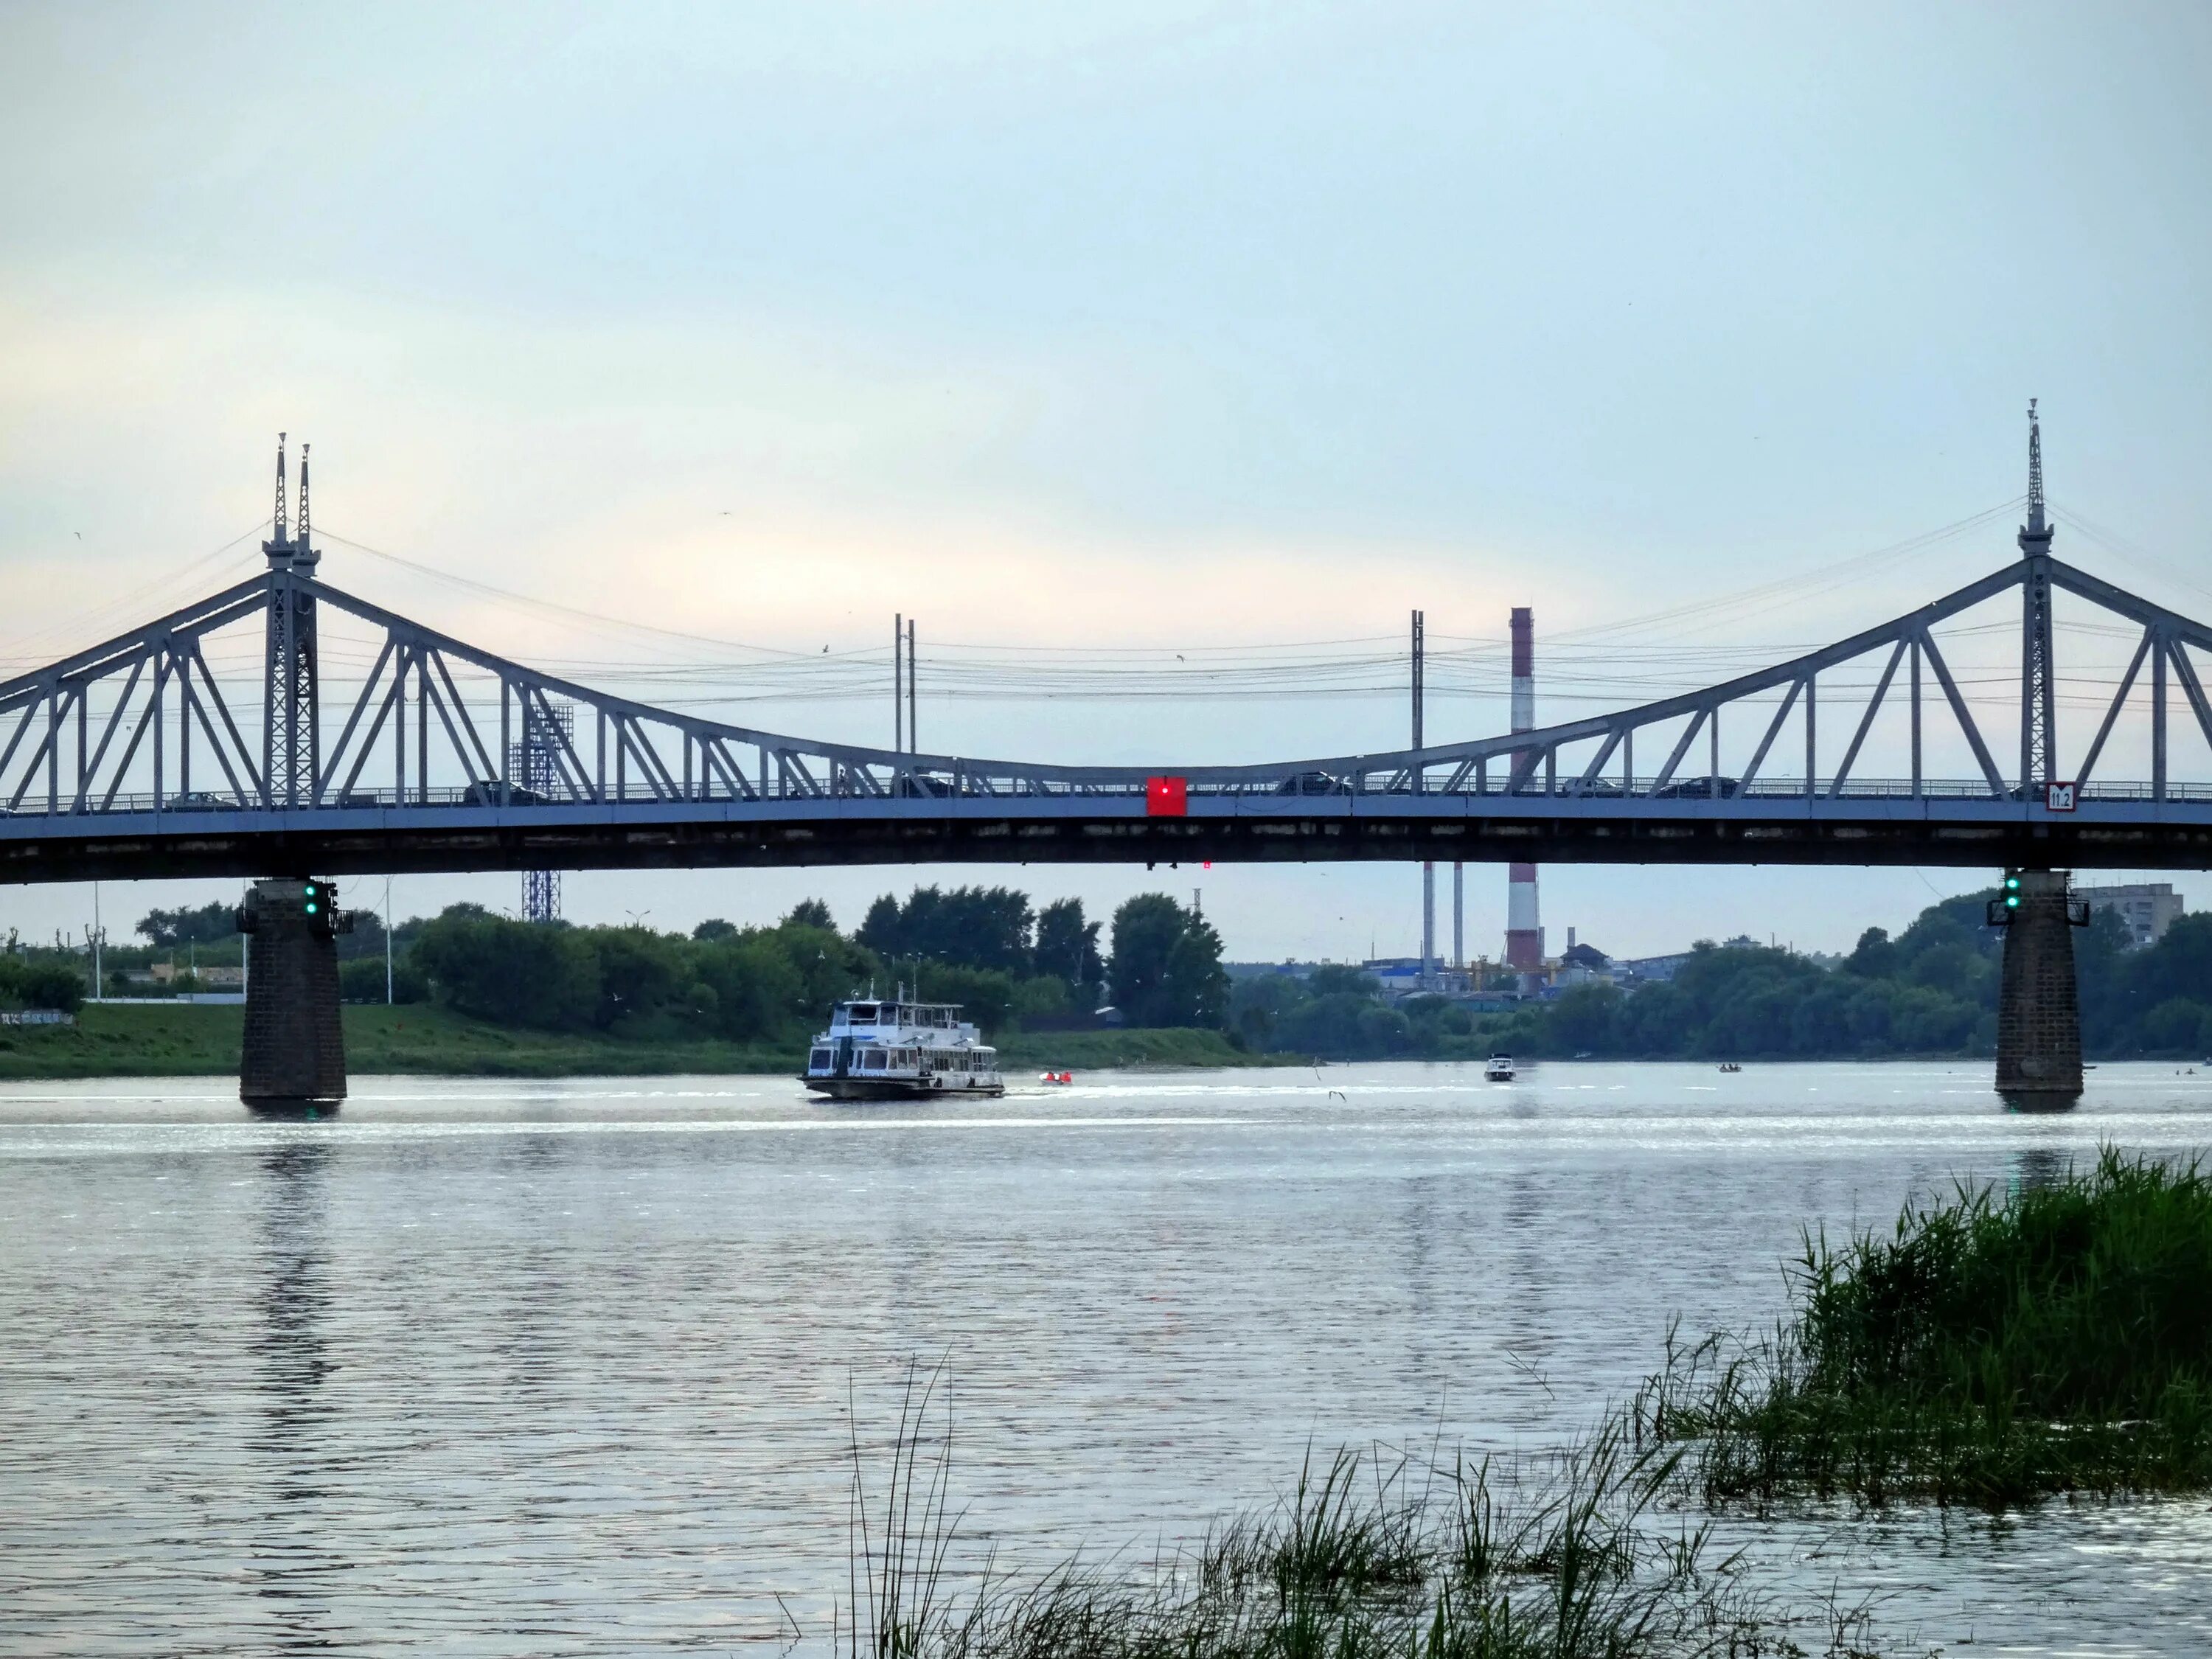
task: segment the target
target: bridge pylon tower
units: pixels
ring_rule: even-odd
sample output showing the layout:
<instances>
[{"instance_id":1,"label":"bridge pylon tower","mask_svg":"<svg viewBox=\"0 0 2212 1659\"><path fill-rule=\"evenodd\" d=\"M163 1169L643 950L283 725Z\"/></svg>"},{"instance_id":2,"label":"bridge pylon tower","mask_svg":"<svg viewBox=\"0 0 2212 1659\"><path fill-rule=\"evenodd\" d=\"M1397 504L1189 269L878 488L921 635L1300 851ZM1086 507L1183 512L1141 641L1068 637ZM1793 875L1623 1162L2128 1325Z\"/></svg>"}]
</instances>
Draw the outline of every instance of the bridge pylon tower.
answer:
<instances>
[{"instance_id":1,"label":"bridge pylon tower","mask_svg":"<svg viewBox=\"0 0 2212 1659\"><path fill-rule=\"evenodd\" d=\"M1996 1082L1998 1092L2010 1105L2027 1109L2069 1107L2083 1091L2083 1075L2077 973L2069 927L2087 922L2087 904L2072 897L2068 872L2029 866L2008 871L1988 920L2006 928L2000 985ZM2027 807L2041 801L2057 778L2055 731L2056 660L2053 642L2052 528L2046 517L2037 400L2030 399L2027 517L2016 538L2022 555L2022 620L2020 800Z\"/></svg>"},{"instance_id":2,"label":"bridge pylon tower","mask_svg":"<svg viewBox=\"0 0 2212 1659\"><path fill-rule=\"evenodd\" d=\"M2021 791L2023 800L2040 799L2048 786L2057 780L2055 732L2056 660L2053 640L2051 546L2054 532L2046 518L2037 400L2029 403L2029 481L2027 520L2017 538L2023 557L2022 581L2023 621L2021 672Z\"/></svg>"},{"instance_id":3,"label":"bridge pylon tower","mask_svg":"<svg viewBox=\"0 0 2212 1659\"><path fill-rule=\"evenodd\" d=\"M320 556L311 543L308 445L302 443L295 526L287 534L285 434L279 433L272 538L263 544L271 577L266 615L264 684L267 700L263 763L263 805L274 810L295 809L313 803L319 761L318 653L313 575Z\"/></svg>"}]
</instances>

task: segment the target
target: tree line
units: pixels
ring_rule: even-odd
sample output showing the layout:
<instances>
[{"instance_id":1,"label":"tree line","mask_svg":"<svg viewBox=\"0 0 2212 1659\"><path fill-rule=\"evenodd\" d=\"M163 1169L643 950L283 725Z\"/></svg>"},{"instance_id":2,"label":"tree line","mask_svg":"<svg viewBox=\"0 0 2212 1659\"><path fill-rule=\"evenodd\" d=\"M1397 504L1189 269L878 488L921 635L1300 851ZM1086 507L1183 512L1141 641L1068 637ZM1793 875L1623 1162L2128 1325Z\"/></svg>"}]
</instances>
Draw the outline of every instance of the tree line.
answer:
<instances>
[{"instance_id":1,"label":"tree line","mask_svg":"<svg viewBox=\"0 0 2212 1659\"><path fill-rule=\"evenodd\" d=\"M999 1033L1024 1022L1091 1015L1109 994L1129 1026L1219 1025L1228 998L1218 933L1200 915L1163 894L1138 895L1115 910L1106 952L1079 900L1060 900L1036 910L1027 895L1006 887L927 888L878 899L852 935L839 932L826 905L810 899L771 927L742 927L716 918L683 935L642 927L523 923L466 902L394 929L393 994L398 1001L432 1001L496 1024L548 1030L594 1029L642 1036L708 1036L749 1042L796 1044L823 1027L831 1003L855 994L889 994L902 982L918 999L957 1002L988 1032ZM352 1001L384 1001L386 967L380 933L372 951L362 950L357 933L340 968L341 994Z\"/></svg>"},{"instance_id":2,"label":"tree line","mask_svg":"<svg viewBox=\"0 0 2212 1659\"><path fill-rule=\"evenodd\" d=\"M929 885L878 898L848 936L818 900L804 902L771 927L708 921L686 935L643 928L524 924L467 903L398 926L392 940L397 1000L438 1002L499 1024L551 1030L585 1027L789 1045L817 1030L831 1001L872 989L961 1003L987 1031L1080 1020L1109 1000L1129 1026L1220 1028L1247 1048L1339 1058L1474 1057L1499 1048L1531 1057L1761 1059L1986 1054L1992 1052L2003 933L1985 925L1987 891L1932 904L1897 936L1869 927L1840 964L1778 949L1697 945L1671 980L1631 989L1590 982L1505 1013L1480 1013L1438 996L1390 1001L1360 969L1327 965L1304 977L1267 974L1229 985L1214 927L1164 893L1137 895L1102 926L1073 898L1042 905L1012 887ZM2102 910L2074 936L2085 1045L2092 1057L2212 1054L2212 914L2183 915L2154 945L2135 950L2118 917ZM0 962L0 1005L71 1007L82 997L82 969L36 949ZM340 942L342 993L353 1001L385 1000L385 940L379 919L368 912ZM230 906L152 911L137 927L152 948L235 944Z\"/></svg>"},{"instance_id":3,"label":"tree line","mask_svg":"<svg viewBox=\"0 0 2212 1659\"><path fill-rule=\"evenodd\" d=\"M1869 927L1841 963L1823 963L1784 949L1696 945L1670 980L1630 989L1597 982L1567 987L1554 999L1504 1013L1480 1014L1437 996L1386 1003L1372 978L1350 968L1322 968L1303 980L1273 975L1239 982L1231 1002L1231 1024L1250 1046L1345 1058L1470 1058L1498 1049L1533 1057L1769 1060L1985 1055L1994 1052L2003 934L1985 923L1993 890L1932 904L1898 936ZM2133 949L2124 922L2106 909L2074 935L2085 1049L2092 1057L2201 1057L2212 1053L2212 913L2181 916L2154 945Z\"/></svg>"}]
</instances>

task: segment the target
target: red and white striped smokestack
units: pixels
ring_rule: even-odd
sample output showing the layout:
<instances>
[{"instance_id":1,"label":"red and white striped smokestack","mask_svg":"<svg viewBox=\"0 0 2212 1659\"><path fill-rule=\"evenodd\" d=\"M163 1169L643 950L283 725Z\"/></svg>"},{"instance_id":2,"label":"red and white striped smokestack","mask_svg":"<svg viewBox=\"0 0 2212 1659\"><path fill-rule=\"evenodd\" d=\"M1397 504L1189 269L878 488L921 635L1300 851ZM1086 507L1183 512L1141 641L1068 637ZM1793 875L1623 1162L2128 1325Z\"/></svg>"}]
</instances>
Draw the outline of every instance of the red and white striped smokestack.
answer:
<instances>
[{"instance_id":1,"label":"red and white striped smokestack","mask_svg":"<svg viewBox=\"0 0 2212 1659\"><path fill-rule=\"evenodd\" d=\"M1505 963L1515 971L1540 969L1544 957L1543 932L1540 925L1536 867L1533 864L1516 863L1510 865ZM1515 607L1510 613L1511 670L1510 730L1516 732L1533 730L1535 725L1533 655L1533 611L1528 607Z\"/></svg>"}]
</instances>

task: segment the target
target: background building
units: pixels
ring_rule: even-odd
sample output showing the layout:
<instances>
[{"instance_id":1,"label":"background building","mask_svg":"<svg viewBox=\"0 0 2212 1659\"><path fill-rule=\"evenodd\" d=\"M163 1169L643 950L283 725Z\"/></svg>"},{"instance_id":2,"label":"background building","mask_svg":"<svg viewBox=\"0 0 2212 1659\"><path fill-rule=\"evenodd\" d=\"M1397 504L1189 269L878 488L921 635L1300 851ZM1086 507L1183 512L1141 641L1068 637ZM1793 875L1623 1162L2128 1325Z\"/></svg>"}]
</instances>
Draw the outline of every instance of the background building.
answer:
<instances>
[{"instance_id":1,"label":"background building","mask_svg":"<svg viewBox=\"0 0 2212 1659\"><path fill-rule=\"evenodd\" d=\"M2087 901L2093 912L2107 908L2118 914L2128 927L2135 947L2142 948L2156 942L2185 908L2185 900L2168 883L2156 883L2076 889L2077 896Z\"/></svg>"}]
</instances>

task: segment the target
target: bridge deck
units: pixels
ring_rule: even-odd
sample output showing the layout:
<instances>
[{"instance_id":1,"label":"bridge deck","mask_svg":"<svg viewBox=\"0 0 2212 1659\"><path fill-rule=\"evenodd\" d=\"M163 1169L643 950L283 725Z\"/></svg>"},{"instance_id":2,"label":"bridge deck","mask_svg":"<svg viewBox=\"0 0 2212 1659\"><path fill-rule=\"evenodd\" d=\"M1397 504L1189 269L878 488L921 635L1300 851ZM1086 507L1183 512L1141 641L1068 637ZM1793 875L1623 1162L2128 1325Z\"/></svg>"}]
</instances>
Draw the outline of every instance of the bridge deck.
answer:
<instances>
[{"instance_id":1,"label":"bridge deck","mask_svg":"<svg viewBox=\"0 0 2212 1659\"><path fill-rule=\"evenodd\" d=\"M657 799L497 806L456 803L356 805L308 810L125 811L0 818L0 882L131 878L156 868L171 876L249 877L274 870L341 874L505 870L943 863L1433 861L1912 865L1987 868L2011 865L2123 869L2212 868L2212 799L2090 798L2074 811L1927 789L1920 795L1864 793L1863 785L1834 798L1779 793L1725 799L1382 793L1312 797L1193 793L1185 816L1149 816L1142 795L1111 793L915 799L819 796L757 801Z\"/></svg>"}]
</instances>

